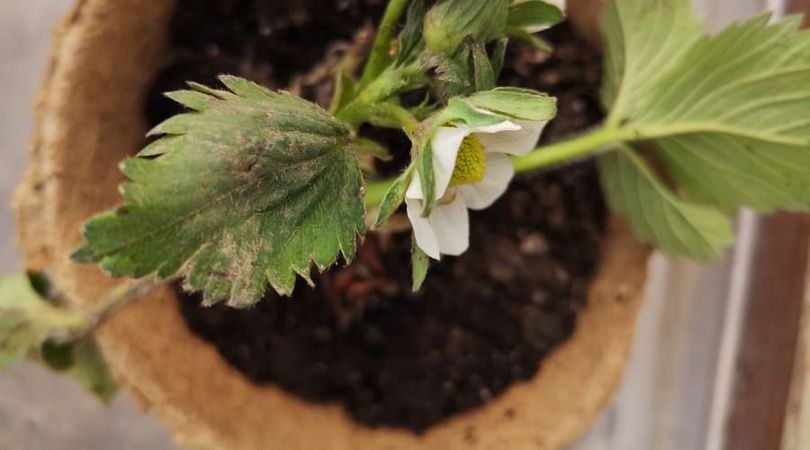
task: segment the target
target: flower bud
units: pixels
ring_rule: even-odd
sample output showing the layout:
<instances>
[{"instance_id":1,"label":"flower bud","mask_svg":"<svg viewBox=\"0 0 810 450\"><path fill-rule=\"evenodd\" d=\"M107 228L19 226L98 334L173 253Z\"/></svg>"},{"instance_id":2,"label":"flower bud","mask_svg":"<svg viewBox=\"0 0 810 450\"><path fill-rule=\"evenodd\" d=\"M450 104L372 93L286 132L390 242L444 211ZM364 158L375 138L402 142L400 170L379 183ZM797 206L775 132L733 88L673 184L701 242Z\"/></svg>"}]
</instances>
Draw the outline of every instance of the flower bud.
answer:
<instances>
[{"instance_id":1,"label":"flower bud","mask_svg":"<svg viewBox=\"0 0 810 450\"><path fill-rule=\"evenodd\" d=\"M424 35L428 51L432 54L451 54L455 52L467 36L471 36L477 43L488 43L503 36L509 14L509 0L444 0L432 8L426 16L425 23Z\"/></svg>"}]
</instances>

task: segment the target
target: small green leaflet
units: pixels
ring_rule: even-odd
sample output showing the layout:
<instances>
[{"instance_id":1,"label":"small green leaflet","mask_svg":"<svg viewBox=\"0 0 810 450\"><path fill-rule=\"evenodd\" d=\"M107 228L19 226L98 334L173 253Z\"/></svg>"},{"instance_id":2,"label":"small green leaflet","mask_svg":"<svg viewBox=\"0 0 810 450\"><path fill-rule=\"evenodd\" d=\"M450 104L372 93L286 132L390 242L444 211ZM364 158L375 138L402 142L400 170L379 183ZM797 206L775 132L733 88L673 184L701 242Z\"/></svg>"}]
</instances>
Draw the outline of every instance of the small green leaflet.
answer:
<instances>
[{"instance_id":1,"label":"small green leaflet","mask_svg":"<svg viewBox=\"0 0 810 450\"><path fill-rule=\"evenodd\" d=\"M194 111L170 118L150 133L163 136L120 166L131 181L120 186L126 204L116 210L97 216L84 227L85 245L73 255L80 262L97 262L111 275L139 278L155 272L160 279L185 274L185 287L203 292L206 305L225 300L234 307L249 307L263 296L268 283L280 294L291 295L298 275L309 281L312 264L323 271L342 255L348 261L354 256L357 239L365 234L361 171L351 148L349 129L317 106L287 93L276 93L251 82L234 77L220 77L227 91L191 84L193 89L167 95Z\"/></svg>"},{"instance_id":2,"label":"small green leaflet","mask_svg":"<svg viewBox=\"0 0 810 450\"><path fill-rule=\"evenodd\" d=\"M58 345L49 340L52 335L82 323L85 318L82 312L59 307L47 299L42 297L36 286L43 278L35 274L18 273L0 277L0 369L5 368L20 358L27 358L33 361L44 363L52 369L61 371L73 378L85 389L95 394L105 403L109 403L117 392L117 387L98 348L92 338L86 338L76 344L68 345Z\"/></svg>"},{"instance_id":3,"label":"small green leaflet","mask_svg":"<svg viewBox=\"0 0 810 450\"><path fill-rule=\"evenodd\" d=\"M87 391L95 395L99 400L108 405L112 402L118 390L118 386L111 374L109 369L97 344L91 336L73 345L59 345L46 341L42 346L41 357L43 362L53 370L61 372L72 378Z\"/></svg>"},{"instance_id":4,"label":"small green leaflet","mask_svg":"<svg viewBox=\"0 0 810 450\"><path fill-rule=\"evenodd\" d=\"M663 197L653 183L633 184L633 189L651 192L618 192L631 186L620 182L618 168L626 166L613 162L600 164L602 181L613 190L611 204L625 214L638 235L675 255L707 260L717 257L731 241L719 231L717 214L732 215L742 205L767 213L778 209L805 210L810 206L810 33L799 30L800 20L794 17L769 25L769 16L763 15L731 26L714 36L702 34L700 21L692 14L690 0L616 0L611 3L603 25L608 49L602 97L609 114L606 127L629 128L655 152L681 190ZM666 203L699 206L705 213L679 215L676 222L664 227L663 220L675 220L671 209L651 202L631 203L635 195ZM691 224L695 233L711 240L700 245L697 240L683 237L684 219ZM649 222L661 225L655 234L644 230ZM709 221L707 211L715 211Z\"/></svg>"},{"instance_id":5,"label":"small green leaflet","mask_svg":"<svg viewBox=\"0 0 810 450\"><path fill-rule=\"evenodd\" d=\"M47 323L40 323L30 318L40 316L40 313L46 314L52 307L42 300L32 285L31 281L26 273L19 273L0 277L0 369L5 368L16 360L26 356L34 349L47 339L51 330Z\"/></svg>"}]
</instances>

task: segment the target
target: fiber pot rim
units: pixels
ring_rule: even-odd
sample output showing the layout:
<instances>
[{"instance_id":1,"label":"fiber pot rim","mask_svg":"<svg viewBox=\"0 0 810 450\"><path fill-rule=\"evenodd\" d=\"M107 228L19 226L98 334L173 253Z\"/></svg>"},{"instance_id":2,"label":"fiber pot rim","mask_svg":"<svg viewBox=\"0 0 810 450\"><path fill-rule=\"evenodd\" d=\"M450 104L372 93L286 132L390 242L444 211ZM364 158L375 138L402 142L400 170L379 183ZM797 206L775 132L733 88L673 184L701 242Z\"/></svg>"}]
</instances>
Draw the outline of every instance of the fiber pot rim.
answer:
<instances>
[{"instance_id":1,"label":"fiber pot rim","mask_svg":"<svg viewBox=\"0 0 810 450\"><path fill-rule=\"evenodd\" d=\"M644 286L649 248L635 241L623 221L612 218L598 275L590 289L588 307L580 313L574 335L546 359L534 379L514 386L484 407L453 417L418 437L404 431L383 428L373 430L354 423L338 405L311 405L274 387L256 387L223 360L214 347L191 334L179 313L171 289L163 288L122 312L99 330L98 337L115 377L147 407L154 409L184 447L203 449L257 449L261 448L354 450L363 449L557 449L575 439L586 430L615 389L627 359ZM29 270L48 270L59 287L72 299L97 299L116 283L93 266L74 265L67 257L81 242L80 225L93 213L115 206L119 201L116 186L123 179L115 165L141 145L145 128L141 112L147 88L163 54L166 34L174 0L153 0L146 9L140 0L81 0L57 29L52 60L36 106L36 126L31 153L32 162L14 200L19 238Z\"/></svg>"}]
</instances>

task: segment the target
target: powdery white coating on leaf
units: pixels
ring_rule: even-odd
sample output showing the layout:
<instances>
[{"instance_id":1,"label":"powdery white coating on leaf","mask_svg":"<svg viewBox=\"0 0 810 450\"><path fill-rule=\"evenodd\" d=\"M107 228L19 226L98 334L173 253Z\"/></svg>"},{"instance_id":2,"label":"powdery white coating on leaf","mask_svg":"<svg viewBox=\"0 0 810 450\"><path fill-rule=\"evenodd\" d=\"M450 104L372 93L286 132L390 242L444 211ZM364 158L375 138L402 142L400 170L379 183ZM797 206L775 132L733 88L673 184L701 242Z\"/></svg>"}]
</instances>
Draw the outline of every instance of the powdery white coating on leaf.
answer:
<instances>
[{"instance_id":1,"label":"powdery white coating on leaf","mask_svg":"<svg viewBox=\"0 0 810 450\"><path fill-rule=\"evenodd\" d=\"M227 299L231 306L246 307L261 299L268 284L284 296L292 293L298 274L307 279L313 263L320 271L333 264L341 253L348 261L354 254L357 239L365 234L361 173L349 144L349 131L339 122L314 104L286 93L275 93L248 81L232 77L221 78L230 91L219 91L193 84L194 90L169 95L197 112L178 115L161 124L151 133L163 136L137 157L123 162L122 169L131 181L120 187L126 203L116 211L101 214L87 224L84 231L87 242L73 257L83 262L98 262L110 275L139 277L153 273L164 279L178 274L186 276L185 288L202 291L207 305Z\"/></svg>"}]
</instances>

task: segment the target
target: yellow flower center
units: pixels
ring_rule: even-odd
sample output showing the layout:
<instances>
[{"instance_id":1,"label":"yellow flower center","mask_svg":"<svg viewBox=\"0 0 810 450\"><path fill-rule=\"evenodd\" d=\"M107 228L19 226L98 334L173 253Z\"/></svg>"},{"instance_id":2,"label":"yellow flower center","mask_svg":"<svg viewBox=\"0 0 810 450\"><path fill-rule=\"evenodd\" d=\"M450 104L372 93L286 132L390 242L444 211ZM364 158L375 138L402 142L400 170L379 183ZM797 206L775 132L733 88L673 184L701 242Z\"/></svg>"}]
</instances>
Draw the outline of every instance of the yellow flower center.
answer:
<instances>
[{"instance_id":1,"label":"yellow flower center","mask_svg":"<svg viewBox=\"0 0 810 450\"><path fill-rule=\"evenodd\" d=\"M450 186L455 186L480 182L483 180L486 167L486 160L484 152L484 148L479 139L474 133L464 138L460 146L454 170L450 182Z\"/></svg>"}]
</instances>

